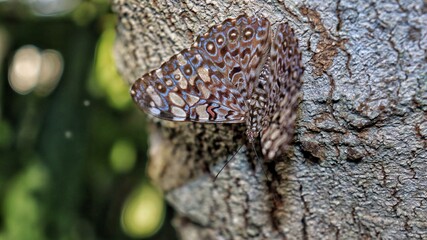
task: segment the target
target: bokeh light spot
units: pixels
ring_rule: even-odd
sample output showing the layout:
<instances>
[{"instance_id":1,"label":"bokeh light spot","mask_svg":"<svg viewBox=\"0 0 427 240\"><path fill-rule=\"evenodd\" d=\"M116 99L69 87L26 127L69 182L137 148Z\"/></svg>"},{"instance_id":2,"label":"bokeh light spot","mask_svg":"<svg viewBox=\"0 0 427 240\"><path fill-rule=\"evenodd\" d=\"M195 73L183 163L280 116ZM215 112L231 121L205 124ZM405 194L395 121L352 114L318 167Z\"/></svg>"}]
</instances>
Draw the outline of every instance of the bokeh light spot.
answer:
<instances>
[{"instance_id":1,"label":"bokeh light spot","mask_svg":"<svg viewBox=\"0 0 427 240\"><path fill-rule=\"evenodd\" d=\"M70 139L74 136L73 135L72 131L68 131L68 130L64 132L64 135L66 139Z\"/></svg>"},{"instance_id":2,"label":"bokeh light spot","mask_svg":"<svg viewBox=\"0 0 427 240\"><path fill-rule=\"evenodd\" d=\"M34 13L37 15L46 16L52 16L65 14L71 11L76 8L79 4L81 0L26 0Z\"/></svg>"},{"instance_id":3,"label":"bokeh light spot","mask_svg":"<svg viewBox=\"0 0 427 240\"><path fill-rule=\"evenodd\" d=\"M129 86L125 82L119 75L117 71L115 62L113 56L113 49L115 37L115 31L113 26L104 31L98 43L96 54L96 69L95 86L92 86L92 90L96 95L96 91L97 92L105 96L111 106L117 109L123 109L127 107L131 106L131 99L129 93Z\"/></svg>"},{"instance_id":4,"label":"bokeh light spot","mask_svg":"<svg viewBox=\"0 0 427 240\"><path fill-rule=\"evenodd\" d=\"M89 1L85 1L78 5L79 6L73 11L72 16L73 20L79 25L81 26L85 25L89 23L97 16L97 12L99 7L93 2Z\"/></svg>"},{"instance_id":5,"label":"bokeh light spot","mask_svg":"<svg viewBox=\"0 0 427 240\"><path fill-rule=\"evenodd\" d=\"M62 75L64 62L61 55L58 51L50 50L40 51L37 47L30 45L26 45L17 50L14 56L11 64L9 68L9 84L16 92L24 95L29 93L34 90L38 95L45 96L49 94L56 86L59 80Z\"/></svg>"},{"instance_id":6,"label":"bokeh light spot","mask_svg":"<svg viewBox=\"0 0 427 240\"><path fill-rule=\"evenodd\" d=\"M36 85L35 92L40 95L45 96L49 94L56 86L59 80L62 75L63 69L63 61L62 57L60 53L54 50L46 50L41 53L42 60L40 68L40 74L38 80L38 84Z\"/></svg>"},{"instance_id":7,"label":"bokeh light spot","mask_svg":"<svg viewBox=\"0 0 427 240\"><path fill-rule=\"evenodd\" d=\"M91 103L90 102L89 100L85 100L84 99L83 104L85 107L89 107Z\"/></svg>"},{"instance_id":8,"label":"bokeh light spot","mask_svg":"<svg viewBox=\"0 0 427 240\"><path fill-rule=\"evenodd\" d=\"M110 158L110 163L114 171L120 173L124 173L129 171L134 167L136 160L136 151L135 147L130 141L124 140L119 140L114 143L114 144L111 151Z\"/></svg>"},{"instance_id":9,"label":"bokeh light spot","mask_svg":"<svg viewBox=\"0 0 427 240\"><path fill-rule=\"evenodd\" d=\"M37 48L31 45L27 45L20 48L15 54L9 69L9 82L11 87L18 93L22 94L26 94L33 90L37 83L40 71L41 61L42 60L41 55Z\"/></svg>"},{"instance_id":10,"label":"bokeh light spot","mask_svg":"<svg viewBox=\"0 0 427 240\"><path fill-rule=\"evenodd\" d=\"M122 220L121 222L124 232L128 235L135 238L145 238L151 236L157 232L163 223L165 214L164 203L160 191L146 183L137 188L128 198L125 203L122 212Z\"/></svg>"}]
</instances>

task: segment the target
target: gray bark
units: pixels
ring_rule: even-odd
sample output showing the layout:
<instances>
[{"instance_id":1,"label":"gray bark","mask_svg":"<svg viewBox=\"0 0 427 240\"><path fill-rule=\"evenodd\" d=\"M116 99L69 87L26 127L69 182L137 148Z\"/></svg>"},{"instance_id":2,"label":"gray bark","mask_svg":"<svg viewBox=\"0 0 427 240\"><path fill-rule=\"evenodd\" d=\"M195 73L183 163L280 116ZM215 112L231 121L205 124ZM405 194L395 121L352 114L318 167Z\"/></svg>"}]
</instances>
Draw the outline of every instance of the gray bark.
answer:
<instances>
[{"instance_id":1,"label":"gray bark","mask_svg":"<svg viewBox=\"0 0 427 240\"><path fill-rule=\"evenodd\" d=\"M298 36L305 66L303 94L294 142L290 151L278 160L263 166L266 174L256 165L257 160L245 146L214 182L213 177L228 159L244 141L244 126L161 122L153 125L150 150L151 162L149 169L150 176L165 190L167 200L178 212L174 224L182 239L377 239L427 239L427 56L427 3L420 0L360 1L345 0L335 1L205 1L189 0L180 2L171 0L155 1L116 0L113 7L118 16L116 55L118 67L126 80L132 82L148 70L158 68L162 63L181 50L189 47L197 35L205 33L209 27L229 17L235 17L243 13L267 16L272 23L288 21Z\"/></svg>"}]
</instances>

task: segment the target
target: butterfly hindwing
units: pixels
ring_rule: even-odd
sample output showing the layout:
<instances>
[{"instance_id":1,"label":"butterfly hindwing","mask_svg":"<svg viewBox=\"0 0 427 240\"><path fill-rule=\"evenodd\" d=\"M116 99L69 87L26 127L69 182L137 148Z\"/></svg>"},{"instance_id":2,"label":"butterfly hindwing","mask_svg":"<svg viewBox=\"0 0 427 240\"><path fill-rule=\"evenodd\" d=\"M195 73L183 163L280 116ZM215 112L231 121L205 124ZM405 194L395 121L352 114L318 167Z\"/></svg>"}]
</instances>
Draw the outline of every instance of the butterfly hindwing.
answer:
<instances>
[{"instance_id":1,"label":"butterfly hindwing","mask_svg":"<svg viewBox=\"0 0 427 240\"><path fill-rule=\"evenodd\" d=\"M272 42L272 46L270 51L269 66L269 79L266 85L266 91L269 92L268 106L266 109L266 117L263 122L263 127L261 139L262 149L263 154L267 159L271 159L286 150L293 136L295 121L297 114L297 108L300 96L300 89L302 84L301 77L303 70L301 58L301 53L298 48L298 42L291 27L287 24L279 24Z\"/></svg>"}]
</instances>

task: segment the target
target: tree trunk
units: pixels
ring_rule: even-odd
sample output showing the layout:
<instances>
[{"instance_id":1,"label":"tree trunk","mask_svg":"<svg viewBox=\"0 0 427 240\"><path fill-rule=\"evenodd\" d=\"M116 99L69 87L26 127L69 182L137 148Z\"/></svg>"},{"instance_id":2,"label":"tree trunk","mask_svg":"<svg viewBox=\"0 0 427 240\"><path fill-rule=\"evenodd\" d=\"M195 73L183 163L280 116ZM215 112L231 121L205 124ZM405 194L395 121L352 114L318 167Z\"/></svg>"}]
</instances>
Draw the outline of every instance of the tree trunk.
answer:
<instances>
[{"instance_id":1,"label":"tree trunk","mask_svg":"<svg viewBox=\"0 0 427 240\"><path fill-rule=\"evenodd\" d=\"M164 190L168 201L177 211L174 224L182 239L380 239L427 239L427 62L427 3L422 1L354 1L350 0L330 1L205 1L157 1L115 0L113 9L119 16L117 31L116 57L118 67L126 80L132 82L146 72L160 67L161 63L185 48L189 48L196 36L205 33L210 26L244 13L267 17L275 28L277 23L287 21L293 27L300 42L305 70L303 77L303 98L300 105L294 142L290 151L279 159L260 168L250 148L242 147L236 156L214 182L213 177L245 141L244 126L233 124L205 124L177 123L154 120L151 142L149 174Z\"/></svg>"}]
</instances>

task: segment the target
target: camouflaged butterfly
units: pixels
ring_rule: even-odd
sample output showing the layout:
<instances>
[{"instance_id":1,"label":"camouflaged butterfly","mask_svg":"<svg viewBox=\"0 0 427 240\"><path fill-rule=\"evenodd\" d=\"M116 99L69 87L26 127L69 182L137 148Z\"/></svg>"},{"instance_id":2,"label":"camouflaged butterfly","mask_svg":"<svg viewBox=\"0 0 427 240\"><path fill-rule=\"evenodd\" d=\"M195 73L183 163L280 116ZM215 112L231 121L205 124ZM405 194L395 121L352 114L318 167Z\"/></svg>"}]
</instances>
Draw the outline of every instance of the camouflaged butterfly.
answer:
<instances>
[{"instance_id":1,"label":"camouflaged butterfly","mask_svg":"<svg viewBox=\"0 0 427 240\"><path fill-rule=\"evenodd\" d=\"M205 123L246 123L247 129L246 133L250 143L261 134L262 152L266 159L272 159L285 150L292 139L302 83L301 78L303 71L301 59L301 53L298 48L298 42L291 27L287 23L278 24L274 36L269 21L261 17L242 15L236 18L232 18L210 28L206 34L199 36L194 44L189 48L172 57L158 69L144 75L135 82L131 89L131 94L136 104L145 112L161 119L173 121L187 121Z\"/></svg>"}]
</instances>

